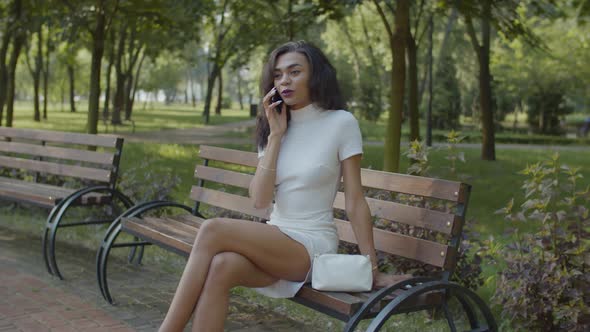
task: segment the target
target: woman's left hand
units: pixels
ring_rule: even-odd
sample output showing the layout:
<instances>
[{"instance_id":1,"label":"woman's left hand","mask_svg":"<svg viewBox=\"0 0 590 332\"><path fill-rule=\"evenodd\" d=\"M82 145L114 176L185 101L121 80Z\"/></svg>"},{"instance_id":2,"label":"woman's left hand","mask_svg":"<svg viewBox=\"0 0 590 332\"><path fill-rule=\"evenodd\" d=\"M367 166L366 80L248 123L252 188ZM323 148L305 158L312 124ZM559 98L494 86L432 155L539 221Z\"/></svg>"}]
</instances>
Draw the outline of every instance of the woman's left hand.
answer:
<instances>
[{"instance_id":1,"label":"woman's left hand","mask_svg":"<svg viewBox=\"0 0 590 332\"><path fill-rule=\"evenodd\" d=\"M413 276L410 274L405 274L401 275L389 274L380 272L376 272L373 276L373 289L378 289L386 287L397 283L407 279L409 279Z\"/></svg>"}]
</instances>

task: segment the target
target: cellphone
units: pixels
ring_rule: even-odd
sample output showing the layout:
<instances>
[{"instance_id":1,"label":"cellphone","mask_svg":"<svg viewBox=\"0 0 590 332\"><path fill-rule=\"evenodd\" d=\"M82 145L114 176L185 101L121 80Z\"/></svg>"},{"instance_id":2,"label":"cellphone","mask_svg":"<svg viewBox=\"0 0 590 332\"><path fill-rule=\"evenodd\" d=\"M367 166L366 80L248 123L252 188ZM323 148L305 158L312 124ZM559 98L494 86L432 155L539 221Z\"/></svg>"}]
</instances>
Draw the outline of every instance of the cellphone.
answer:
<instances>
[{"instance_id":1,"label":"cellphone","mask_svg":"<svg viewBox=\"0 0 590 332\"><path fill-rule=\"evenodd\" d=\"M282 101L282 99L278 90L277 90L273 96L271 98L271 103L274 103L280 100ZM282 108L282 103L275 107L275 109L280 115Z\"/></svg>"}]
</instances>

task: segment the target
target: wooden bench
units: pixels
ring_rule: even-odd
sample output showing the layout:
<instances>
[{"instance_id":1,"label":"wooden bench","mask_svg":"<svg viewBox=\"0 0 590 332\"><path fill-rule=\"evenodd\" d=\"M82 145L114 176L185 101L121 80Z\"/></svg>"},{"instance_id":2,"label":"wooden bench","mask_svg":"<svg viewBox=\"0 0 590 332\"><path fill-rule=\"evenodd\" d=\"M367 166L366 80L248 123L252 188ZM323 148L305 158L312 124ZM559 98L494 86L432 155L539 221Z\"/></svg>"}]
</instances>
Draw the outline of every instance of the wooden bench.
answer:
<instances>
[{"instance_id":1,"label":"wooden bench","mask_svg":"<svg viewBox=\"0 0 590 332\"><path fill-rule=\"evenodd\" d=\"M0 127L0 200L34 205L50 210L43 237L43 256L48 272L63 279L55 258L55 241L58 228L104 223L111 223L114 219L61 223L67 211L73 206L94 206L108 204L120 201L126 209L133 205L130 199L115 189L123 143L123 139L115 136L85 134L40 130ZM90 151L87 147L100 148L100 151Z\"/></svg>"},{"instance_id":2,"label":"wooden bench","mask_svg":"<svg viewBox=\"0 0 590 332\"><path fill-rule=\"evenodd\" d=\"M454 322L447 307L447 300L451 294L458 299L466 314L472 329L477 331L496 330L496 324L487 306L474 292L449 281L454 269L470 190L470 186L463 183L362 169L362 182L365 189L377 191L379 198L366 198L373 216L379 220L379 224L394 222L414 228L434 231L445 238L444 243L426 240L389 230L374 228L374 238L376 249L382 252L415 260L437 268L436 276L407 277L391 287L366 293L320 292L306 285L292 300L346 322L345 331L352 331L362 319L374 318L368 330L377 331L391 315L431 308L442 308L450 326L454 331ZM199 183L191 188L190 198L196 202L193 208L177 203L159 201L136 205L117 218L106 235L97 257L97 267L99 286L105 299L112 304L113 300L107 284L106 271L109 252L120 232L126 232L154 244L188 257L201 223L208 217L231 217L261 221L269 218L270 210L255 209L246 192L258 161L255 153L201 145L199 156L205 160L204 165L197 165L194 171ZM420 202L422 206L432 206L431 201L436 200L454 204L454 213L403 204L389 200L399 194ZM335 221L341 241L357 244L350 222L336 217ZM172 206L187 210L190 214L162 217L146 216L150 211ZM341 216L345 207L343 192L338 192L334 204L335 216ZM485 321L480 323L475 309L479 309ZM207 213L205 207L217 210L213 214ZM204 184L213 184L208 188Z\"/></svg>"}]
</instances>

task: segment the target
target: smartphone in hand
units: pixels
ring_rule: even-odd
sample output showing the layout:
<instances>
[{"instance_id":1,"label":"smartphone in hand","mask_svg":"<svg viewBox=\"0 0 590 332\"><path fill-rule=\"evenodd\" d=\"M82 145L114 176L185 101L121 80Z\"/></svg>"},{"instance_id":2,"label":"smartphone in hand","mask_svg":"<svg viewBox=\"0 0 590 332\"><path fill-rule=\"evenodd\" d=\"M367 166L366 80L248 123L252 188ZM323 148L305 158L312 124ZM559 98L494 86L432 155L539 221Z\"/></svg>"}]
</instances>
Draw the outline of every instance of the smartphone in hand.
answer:
<instances>
[{"instance_id":1,"label":"smartphone in hand","mask_svg":"<svg viewBox=\"0 0 590 332\"><path fill-rule=\"evenodd\" d=\"M275 92L275 93L271 98L271 103L274 103L282 99L278 90L278 88ZM277 105L275 109L280 114L281 112L283 103Z\"/></svg>"}]
</instances>

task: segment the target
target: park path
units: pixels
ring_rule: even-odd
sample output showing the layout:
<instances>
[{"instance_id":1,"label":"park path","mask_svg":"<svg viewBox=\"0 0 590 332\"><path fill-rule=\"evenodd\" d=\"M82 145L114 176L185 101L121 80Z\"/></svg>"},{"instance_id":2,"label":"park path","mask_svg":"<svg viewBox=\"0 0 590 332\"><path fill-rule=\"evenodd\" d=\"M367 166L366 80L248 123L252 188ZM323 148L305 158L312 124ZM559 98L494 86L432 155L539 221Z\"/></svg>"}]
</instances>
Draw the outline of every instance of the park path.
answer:
<instances>
[{"instance_id":1,"label":"park path","mask_svg":"<svg viewBox=\"0 0 590 332\"><path fill-rule=\"evenodd\" d=\"M109 285L117 302L117 306L111 306L101 297L96 280L95 267L95 251L62 243L57 247L57 255L61 269L66 279L62 281L47 274L40 254L41 242L40 237L5 228L0 225L0 331L33 332L56 331L63 332L75 331L96 332L156 331L164 317L181 273L164 272L166 266L144 264L139 267L111 256L109 267ZM288 332L317 331L314 327L292 320L265 306L250 302L240 295L233 294L230 298L230 309L226 323L225 332L259 332L282 331ZM184 331L191 330L189 325Z\"/></svg>"},{"instance_id":2,"label":"park path","mask_svg":"<svg viewBox=\"0 0 590 332\"><path fill-rule=\"evenodd\" d=\"M194 144L198 145L203 144L252 144L254 138L232 137L227 135L231 133L242 133L251 127L255 127L256 123L256 119L242 121L213 126L208 126L201 128L194 128L156 131L127 134L121 134L127 141L136 142L148 142L174 144ZM521 144L496 144L496 149L532 150L577 151L585 151L590 152L590 146L572 145L543 145ZM470 149L481 148L481 144L477 143L459 143L456 147ZM385 142L379 141L365 141L364 144L368 146L383 146ZM434 142L433 147L445 147L445 143ZM407 142L402 142L402 144L407 144Z\"/></svg>"}]
</instances>

